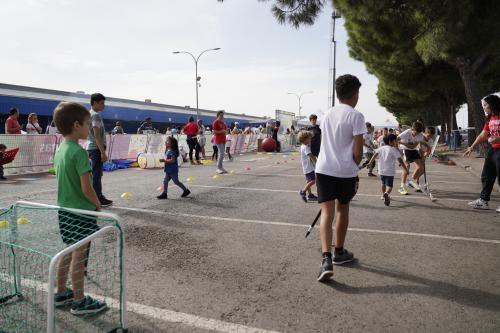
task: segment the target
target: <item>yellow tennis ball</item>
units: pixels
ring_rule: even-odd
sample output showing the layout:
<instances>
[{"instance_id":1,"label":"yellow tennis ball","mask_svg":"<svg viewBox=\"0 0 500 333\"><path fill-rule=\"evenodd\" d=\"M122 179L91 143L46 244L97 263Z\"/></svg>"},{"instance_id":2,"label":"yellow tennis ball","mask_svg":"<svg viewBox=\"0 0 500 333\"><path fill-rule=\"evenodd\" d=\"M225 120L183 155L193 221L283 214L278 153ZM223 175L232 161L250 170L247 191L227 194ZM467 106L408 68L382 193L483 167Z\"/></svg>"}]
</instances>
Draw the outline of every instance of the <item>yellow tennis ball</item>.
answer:
<instances>
[{"instance_id":1,"label":"yellow tennis ball","mask_svg":"<svg viewBox=\"0 0 500 333\"><path fill-rule=\"evenodd\" d=\"M221 177L219 175L215 175L211 178L215 179L219 179Z\"/></svg>"},{"instance_id":2,"label":"yellow tennis ball","mask_svg":"<svg viewBox=\"0 0 500 333\"><path fill-rule=\"evenodd\" d=\"M186 181L188 182L192 182L193 181L193 177L187 177Z\"/></svg>"},{"instance_id":3,"label":"yellow tennis ball","mask_svg":"<svg viewBox=\"0 0 500 333\"><path fill-rule=\"evenodd\" d=\"M24 217L20 217L19 219L18 217L17 224L21 225L25 225L30 223L31 222L27 219L29 218Z\"/></svg>"},{"instance_id":4,"label":"yellow tennis ball","mask_svg":"<svg viewBox=\"0 0 500 333\"><path fill-rule=\"evenodd\" d=\"M236 172L234 170L230 170L229 172L230 174L234 174Z\"/></svg>"},{"instance_id":5,"label":"yellow tennis ball","mask_svg":"<svg viewBox=\"0 0 500 333\"><path fill-rule=\"evenodd\" d=\"M128 198L132 195L128 192L124 192L121 196L121 198Z\"/></svg>"},{"instance_id":6,"label":"yellow tennis ball","mask_svg":"<svg viewBox=\"0 0 500 333\"><path fill-rule=\"evenodd\" d=\"M6 220L0 220L0 228L7 228L9 226L9 222Z\"/></svg>"}]
</instances>

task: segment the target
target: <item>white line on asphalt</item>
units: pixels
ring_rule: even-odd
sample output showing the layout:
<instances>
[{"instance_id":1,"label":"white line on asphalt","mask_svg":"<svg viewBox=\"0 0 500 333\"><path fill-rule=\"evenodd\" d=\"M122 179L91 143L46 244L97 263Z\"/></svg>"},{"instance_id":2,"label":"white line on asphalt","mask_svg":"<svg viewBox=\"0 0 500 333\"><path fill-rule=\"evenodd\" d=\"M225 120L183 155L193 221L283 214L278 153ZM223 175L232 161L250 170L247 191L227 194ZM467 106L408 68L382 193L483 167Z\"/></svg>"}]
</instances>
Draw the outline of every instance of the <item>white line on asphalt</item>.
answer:
<instances>
[{"instance_id":1,"label":"white line on asphalt","mask_svg":"<svg viewBox=\"0 0 500 333\"><path fill-rule=\"evenodd\" d=\"M129 211L159 215L166 215L180 217L186 217L195 219L196 221L205 220L209 220L233 222L270 225L296 227L307 229L308 225L274 221L256 220L233 218L210 216L170 212L153 210L141 208L125 207L112 206L111 209ZM350 231L372 233L386 234L410 236L429 238L434 238L452 240L459 240L473 242L485 243L500 244L500 240L490 239L476 238L462 237L458 236L442 235L422 233L405 232L401 231L383 230L356 228L349 228Z\"/></svg>"},{"instance_id":2,"label":"white line on asphalt","mask_svg":"<svg viewBox=\"0 0 500 333\"><path fill-rule=\"evenodd\" d=\"M166 322L170 322L212 331L227 333L237 332L246 333L278 333L280 332L266 330L228 322L207 318L185 313L164 309L154 307L132 302L127 302L127 311ZM38 290L43 292L47 292L47 284L39 281L28 279L21 279L22 286ZM88 293L89 296L100 300L104 300L109 307L119 311L120 309L120 302L119 300L90 293ZM0 274L0 279L14 284L12 277L6 274Z\"/></svg>"},{"instance_id":3,"label":"white line on asphalt","mask_svg":"<svg viewBox=\"0 0 500 333\"><path fill-rule=\"evenodd\" d=\"M251 191L272 192L293 193L297 193L299 192L296 190L269 189L263 188L234 187L228 186L203 185L202 185L191 184L190 187L211 188L239 190ZM427 196L421 195L414 196L414 195L401 196L395 195L390 196L393 198L415 199L420 200L429 200ZM449 201L468 202L472 200L459 199L439 197L436 197L436 199ZM356 196L367 197L380 197L380 194L369 194L357 193Z\"/></svg>"}]
</instances>

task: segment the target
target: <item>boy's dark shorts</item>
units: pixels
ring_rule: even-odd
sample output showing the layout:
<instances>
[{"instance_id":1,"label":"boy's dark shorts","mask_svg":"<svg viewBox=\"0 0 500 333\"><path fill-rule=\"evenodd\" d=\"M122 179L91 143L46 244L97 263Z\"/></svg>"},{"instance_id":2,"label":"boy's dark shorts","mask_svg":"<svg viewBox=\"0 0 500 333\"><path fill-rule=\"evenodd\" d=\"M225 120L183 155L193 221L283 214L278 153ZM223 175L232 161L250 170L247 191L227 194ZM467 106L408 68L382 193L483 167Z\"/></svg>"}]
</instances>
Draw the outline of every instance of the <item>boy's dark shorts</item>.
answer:
<instances>
[{"instance_id":1,"label":"boy's dark shorts","mask_svg":"<svg viewBox=\"0 0 500 333\"><path fill-rule=\"evenodd\" d=\"M404 150L404 153L406 161L410 163L414 162L416 160L422 159L418 151L416 150Z\"/></svg>"},{"instance_id":2,"label":"boy's dark shorts","mask_svg":"<svg viewBox=\"0 0 500 333\"><path fill-rule=\"evenodd\" d=\"M311 171L310 173L305 174L306 181L312 181L316 179L316 176L315 171Z\"/></svg>"},{"instance_id":3,"label":"boy's dark shorts","mask_svg":"<svg viewBox=\"0 0 500 333\"><path fill-rule=\"evenodd\" d=\"M388 187L393 187L394 176L387 176L381 175L380 178L382 182L382 184Z\"/></svg>"},{"instance_id":4,"label":"boy's dark shorts","mask_svg":"<svg viewBox=\"0 0 500 333\"><path fill-rule=\"evenodd\" d=\"M73 244L81 240L99 230L97 223L97 217L94 216L82 215L70 212L66 210L60 209L58 212L59 227L61 235L63 242L68 245Z\"/></svg>"},{"instance_id":5,"label":"boy's dark shorts","mask_svg":"<svg viewBox=\"0 0 500 333\"><path fill-rule=\"evenodd\" d=\"M319 203L330 201L338 199L340 203L345 205L349 203L355 195L357 191L357 177L349 178L342 178L316 173L316 183Z\"/></svg>"}]
</instances>

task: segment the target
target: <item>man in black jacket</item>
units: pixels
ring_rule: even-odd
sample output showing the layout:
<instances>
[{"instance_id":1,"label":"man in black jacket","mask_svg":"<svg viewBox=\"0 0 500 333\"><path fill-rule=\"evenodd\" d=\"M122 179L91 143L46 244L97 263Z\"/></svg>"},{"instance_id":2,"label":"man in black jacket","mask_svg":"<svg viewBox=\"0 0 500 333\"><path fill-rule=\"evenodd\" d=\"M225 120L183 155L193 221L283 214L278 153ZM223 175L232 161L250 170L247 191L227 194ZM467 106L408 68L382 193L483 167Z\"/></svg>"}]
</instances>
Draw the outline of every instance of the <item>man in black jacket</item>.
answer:
<instances>
[{"instance_id":1,"label":"man in black jacket","mask_svg":"<svg viewBox=\"0 0 500 333\"><path fill-rule=\"evenodd\" d=\"M313 132L313 136L311 140L311 152L314 156L318 157L320 151L321 141L321 130L319 125L317 125L317 117L315 114L311 114L309 118L311 124L308 128L309 131Z\"/></svg>"}]
</instances>

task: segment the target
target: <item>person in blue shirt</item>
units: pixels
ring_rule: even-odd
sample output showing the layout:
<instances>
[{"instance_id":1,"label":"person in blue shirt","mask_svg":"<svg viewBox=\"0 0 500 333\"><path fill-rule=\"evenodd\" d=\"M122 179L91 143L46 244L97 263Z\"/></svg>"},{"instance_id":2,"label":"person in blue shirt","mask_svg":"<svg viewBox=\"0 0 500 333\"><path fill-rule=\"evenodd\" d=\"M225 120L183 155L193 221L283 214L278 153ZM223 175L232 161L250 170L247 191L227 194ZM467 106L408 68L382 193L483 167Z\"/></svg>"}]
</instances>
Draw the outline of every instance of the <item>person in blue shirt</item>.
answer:
<instances>
[{"instance_id":1,"label":"person in blue shirt","mask_svg":"<svg viewBox=\"0 0 500 333\"><path fill-rule=\"evenodd\" d=\"M190 190L185 187L184 184L179 181L178 174L178 163L177 159L179 156L179 152L178 141L173 137L171 136L166 139L166 148L164 157L161 161L165 163L164 168L165 175L163 189L163 193L156 198L161 199L167 199L168 185L169 181L171 180L178 186L183 190L181 197L187 197L191 193Z\"/></svg>"}]
</instances>

